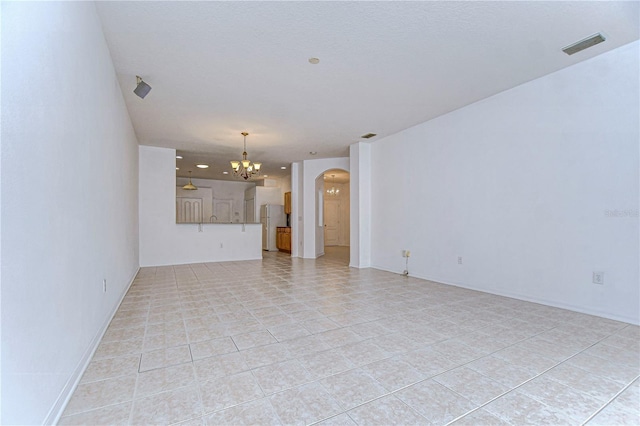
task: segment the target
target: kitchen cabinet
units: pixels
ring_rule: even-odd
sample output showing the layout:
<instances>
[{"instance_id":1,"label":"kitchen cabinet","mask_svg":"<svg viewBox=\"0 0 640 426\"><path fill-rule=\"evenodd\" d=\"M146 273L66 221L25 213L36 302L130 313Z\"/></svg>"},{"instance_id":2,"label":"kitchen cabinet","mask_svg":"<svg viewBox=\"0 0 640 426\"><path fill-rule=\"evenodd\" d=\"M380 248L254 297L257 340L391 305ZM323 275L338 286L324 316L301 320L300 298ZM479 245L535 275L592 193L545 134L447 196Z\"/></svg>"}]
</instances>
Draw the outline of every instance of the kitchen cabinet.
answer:
<instances>
[{"instance_id":1,"label":"kitchen cabinet","mask_svg":"<svg viewBox=\"0 0 640 426\"><path fill-rule=\"evenodd\" d=\"M279 251L291 253L291 227L277 227L276 240L276 245Z\"/></svg>"},{"instance_id":2,"label":"kitchen cabinet","mask_svg":"<svg viewBox=\"0 0 640 426\"><path fill-rule=\"evenodd\" d=\"M291 192L288 192L284 193L284 213L287 214L291 214L292 210L291 205Z\"/></svg>"}]
</instances>

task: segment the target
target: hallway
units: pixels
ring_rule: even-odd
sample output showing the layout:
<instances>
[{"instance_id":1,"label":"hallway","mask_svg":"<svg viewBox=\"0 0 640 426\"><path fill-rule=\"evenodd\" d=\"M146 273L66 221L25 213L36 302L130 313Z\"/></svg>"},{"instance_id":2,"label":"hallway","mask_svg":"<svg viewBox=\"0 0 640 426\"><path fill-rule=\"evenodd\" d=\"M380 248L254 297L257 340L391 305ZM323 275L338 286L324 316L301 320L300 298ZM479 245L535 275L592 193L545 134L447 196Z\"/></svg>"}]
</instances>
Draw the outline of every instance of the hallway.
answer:
<instances>
[{"instance_id":1,"label":"hallway","mask_svg":"<svg viewBox=\"0 0 640 426\"><path fill-rule=\"evenodd\" d=\"M331 261L340 264L348 266L349 265L350 247L346 246L325 246L324 251L324 255L317 260L326 261Z\"/></svg>"},{"instance_id":2,"label":"hallway","mask_svg":"<svg viewBox=\"0 0 640 426\"><path fill-rule=\"evenodd\" d=\"M142 268L119 309L67 407L60 424L233 424L406 424L576 424L639 424L639 327L592 316L369 269L348 268L342 249L317 260L304 260L277 253L266 253L263 261L229 262Z\"/></svg>"}]
</instances>

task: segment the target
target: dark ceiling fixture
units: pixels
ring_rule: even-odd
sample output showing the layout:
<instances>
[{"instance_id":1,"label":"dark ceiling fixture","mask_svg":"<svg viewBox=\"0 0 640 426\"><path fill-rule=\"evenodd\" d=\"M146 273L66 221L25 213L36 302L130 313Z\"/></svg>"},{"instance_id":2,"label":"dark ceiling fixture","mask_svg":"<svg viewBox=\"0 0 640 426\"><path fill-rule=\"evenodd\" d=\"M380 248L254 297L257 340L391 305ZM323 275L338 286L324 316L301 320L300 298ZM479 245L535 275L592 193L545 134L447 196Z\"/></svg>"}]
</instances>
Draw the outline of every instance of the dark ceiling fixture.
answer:
<instances>
[{"instance_id":1,"label":"dark ceiling fixture","mask_svg":"<svg viewBox=\"0 0 640 426\"><path fill-rule=\"evenodd\" d=\"M144 99L147 94L151 91L151 86L144 82L140 76L136 76L137 82L136 88L135 88L133 92L138 96L143 99Z\"/></svg>"}]
</instances>

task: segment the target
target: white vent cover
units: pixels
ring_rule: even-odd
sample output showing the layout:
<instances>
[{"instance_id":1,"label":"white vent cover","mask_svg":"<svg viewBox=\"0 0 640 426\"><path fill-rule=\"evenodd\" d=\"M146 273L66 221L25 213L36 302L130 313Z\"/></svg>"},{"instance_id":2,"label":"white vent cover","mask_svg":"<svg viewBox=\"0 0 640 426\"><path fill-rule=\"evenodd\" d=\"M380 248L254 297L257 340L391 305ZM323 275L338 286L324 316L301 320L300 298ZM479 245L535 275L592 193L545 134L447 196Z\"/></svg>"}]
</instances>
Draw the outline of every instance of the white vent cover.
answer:
<instances>
[{"instance_id":1,"label":"white vent cover","mask_svg":"<svg viewBox=\"0 0 640 426\"><path fill-rule=\"evenodd\" d=\"M562 51L569 55L571 55L588 48L605 41L606 39L602 34L597 33L577 42L563 48Z\"/></svg>"}]
</instances>

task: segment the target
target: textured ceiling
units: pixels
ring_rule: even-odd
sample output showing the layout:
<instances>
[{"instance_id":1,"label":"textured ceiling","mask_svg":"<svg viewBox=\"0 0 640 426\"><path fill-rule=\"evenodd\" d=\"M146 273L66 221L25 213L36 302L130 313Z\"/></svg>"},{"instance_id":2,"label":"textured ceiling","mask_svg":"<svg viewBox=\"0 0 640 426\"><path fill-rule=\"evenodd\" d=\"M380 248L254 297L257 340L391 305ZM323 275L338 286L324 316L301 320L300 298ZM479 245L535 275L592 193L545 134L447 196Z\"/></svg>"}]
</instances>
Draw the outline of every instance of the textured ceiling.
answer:
<instances>
[{"instance_id":1,"label":"textured ceiling","mask_svg":"<svg viewBox=\"0 0 640 426\"><path fill-rule=\"evenodd\" d=\"M290 162L308 159L348 156L348 146L368 132L377 133L373 141L640 38L639 2L436 2L119 2L98 2L98 11L123 93L140 144L176 148L184 157L179 175L184 176L192 169L194 177L225 179L221 171L229 169L229 160L241 158L243 130L250 133L247 140L248 159L262 161L264 172L275 178L288 174ZM569 57L560 48L600 31L608 37L605 42ZM143 101L132 93L137 74L154 88ZM205 171L192 167L198 161L212 165ZM321 59L317 66L307 62L312 56Z\"/></svg>"}]
</instances>

